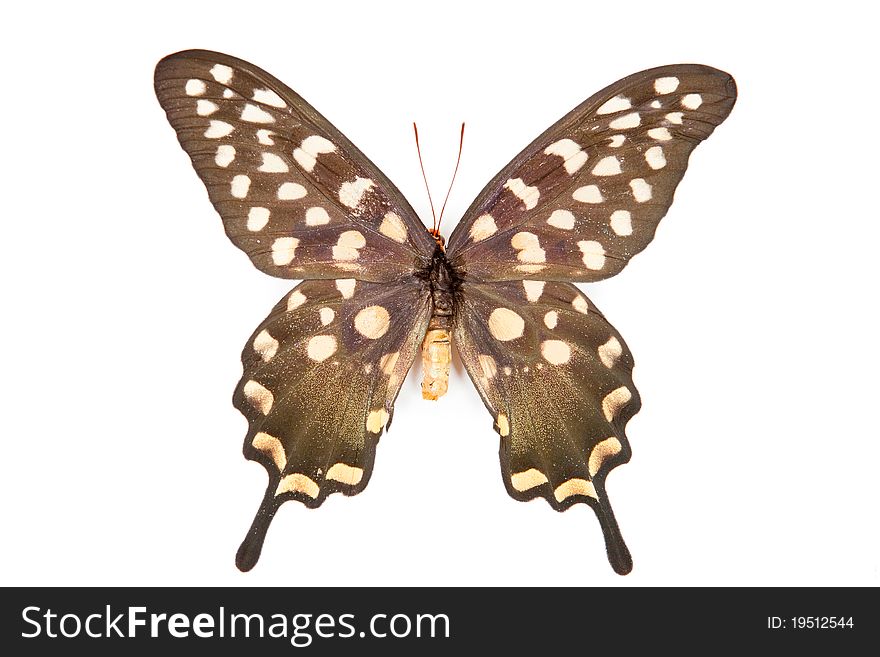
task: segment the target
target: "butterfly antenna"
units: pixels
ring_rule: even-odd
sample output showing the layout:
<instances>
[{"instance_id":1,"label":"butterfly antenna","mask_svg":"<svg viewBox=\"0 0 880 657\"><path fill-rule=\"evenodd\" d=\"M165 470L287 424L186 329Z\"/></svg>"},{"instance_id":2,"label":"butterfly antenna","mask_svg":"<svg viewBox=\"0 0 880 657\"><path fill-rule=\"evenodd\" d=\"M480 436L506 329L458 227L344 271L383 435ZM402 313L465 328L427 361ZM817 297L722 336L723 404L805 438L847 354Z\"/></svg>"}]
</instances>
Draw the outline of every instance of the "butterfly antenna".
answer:
<instances>
[{"instance_id":1,"label":"butterfly antenna","mask_svg":"<svg viewBox=\"0 0 880 657\"><path fill-rule=\"evenodd\" d=\"M449 197L458 171L462 153L465 124L464 121L461 126L460 141L459 150L457 160L451 181L445 198L441 210L439 218L437 222L436 231L439 232L440 223L442 219L447 203Z\"/></svg>"},{"instance_id":2,"label":"butterfly antenna","mask_svg":"<svg viewBox=\"0 0 880 657\"><path fill-rule=\"evenodd\" d=\"M420 150L418 132L416 123L413 122L414 133L419 162L428 197L433 219L433 228L431 232L432 234L436 234L439 228L430 190L427 180Z\"/></svg>"}]
</instances>

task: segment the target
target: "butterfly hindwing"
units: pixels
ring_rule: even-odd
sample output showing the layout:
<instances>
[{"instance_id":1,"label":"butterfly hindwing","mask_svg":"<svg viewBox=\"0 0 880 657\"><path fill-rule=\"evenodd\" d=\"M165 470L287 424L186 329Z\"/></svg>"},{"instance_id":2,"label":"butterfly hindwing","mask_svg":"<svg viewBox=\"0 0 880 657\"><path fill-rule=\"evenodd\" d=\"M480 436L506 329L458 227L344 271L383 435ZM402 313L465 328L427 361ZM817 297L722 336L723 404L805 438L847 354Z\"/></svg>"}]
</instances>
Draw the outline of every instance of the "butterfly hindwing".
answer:
<instances>
[{"instance_id":1,"label":"butterfly hindwing","mask_svg":"<svg viewBox=\"0 0 880 657\"><path fill-rule=\"evenodd\" d=\"M293 498L312 508L319 506L332 491L352 495L362 492L370 477L377 441L392 415L394 401L422 341L431 312L429 291L414 282L382 284L343 279L304 281L285 297L252 335L242 354L244 373L234 395L234 403L250 422L244 446L245 457L261 462L270 474L267 492L254 524L240 551L237 562L242 569L249 569L257 560L265 532L278 505Z\"/></svg>"},{"instance_id":2,"label":"butterfly hindwing","mask_svg":"<svg viewBox=\"0 0 880 657\"><path fill-rule=\"evenodd\" d=\"M165 57L155 68L155 89L159 100L224 223L227 234L263 272L283 278L354 278L373 281L391 281L412 271L415 264L430 258L435 244L398 190L356 147L298 95L268 73L251 64L223 54L206 51L186 51Z\"/></svg>"},{"instance_id":3,"label":"butterfly hindwing","mask_svg":"<svg viewBox=\"0 0 880 657\"><path fill-rule=\"evenodd\" d=\"M522 501L542 496L559 512L580 501L594 508L604 530L610 562L618 572L628 572L632 563L618 529L605 492L604 479L612 468L629 460L630 450L625 434L626 423L640 408L640 399L632 380L633 358L619 334L577 288L568 283L525 280L462 286L453 339L468 373L494 419L501 441L500 453L503 479L510 495Z\"/></svg>"},{"instance_id":4,"label":"butterfly hindwing","mask_svg":"<svg viewBox=\"0 0 880 657\"><path fill-rule=\"evenodd\" d=\"M620 80L585 101L530 144L489 183L464 216L450 238L448 247L450 263L473 279L489 281L534 278L549 280L592 281L613 276L653 239L655 229L672 202L674 192L685 171L691 151L726 118L736 99L734 79L722 71L701 65L672 65L644 71Z\"/></svg>"}]
</instances>

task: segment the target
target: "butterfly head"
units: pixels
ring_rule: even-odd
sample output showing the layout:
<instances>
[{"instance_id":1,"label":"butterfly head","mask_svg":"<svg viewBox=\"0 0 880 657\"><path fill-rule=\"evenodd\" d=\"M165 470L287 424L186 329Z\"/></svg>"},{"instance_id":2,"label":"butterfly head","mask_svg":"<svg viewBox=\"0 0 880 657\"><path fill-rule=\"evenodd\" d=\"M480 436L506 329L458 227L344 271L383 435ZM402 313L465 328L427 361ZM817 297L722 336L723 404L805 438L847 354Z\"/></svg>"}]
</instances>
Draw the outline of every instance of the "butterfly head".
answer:
<instances>
[{"instance_id":1,"label":"butterfly head","mask_svg":"<svg viewBox=\"0 0 880 657\"><path fill-rule=\"evenodd\" d=\"M440 233L438 228L427 229L430 234L437 244L437 245L441 251L445 252L445 239Z\"/></svg>"}]
</instances>

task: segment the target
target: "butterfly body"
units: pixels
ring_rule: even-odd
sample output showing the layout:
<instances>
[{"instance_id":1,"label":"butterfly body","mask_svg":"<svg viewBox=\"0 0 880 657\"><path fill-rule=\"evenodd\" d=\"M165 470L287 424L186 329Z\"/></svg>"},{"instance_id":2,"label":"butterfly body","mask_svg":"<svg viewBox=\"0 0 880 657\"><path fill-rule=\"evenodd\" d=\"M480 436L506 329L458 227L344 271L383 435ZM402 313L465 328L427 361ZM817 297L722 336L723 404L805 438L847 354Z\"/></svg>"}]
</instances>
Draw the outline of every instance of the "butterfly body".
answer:
<instances>
[{"instance_id":1,"label":"butterfly body","mask_svg":"<svg viewBox=\"0 0 880 657\"><path fill-rule=\"evenodd\" d=\"M641 405L632 377L633 358L622 337L573 282L593 282L616 274L653 239L655 228L668 209L693 149L725 119L737 98L734 80L723 71L696 64L666 66L635 73L594 94L538 137L487 184L445 243L436 231L426 230L400 192L364 154L293 90L251 63L211 51L186 51L165 57L156 67L155 91L223 222L228 236L262 271L278 277L302 279L257 328L242 352L243 375L232 400L249 422L243 453L264 466L270 478L264 499L236 558L244 571L256 564L268 526L279 506L290 499L317 508L331 493L359 494L368 484L380 434L390 425L394 402L407 373L420 354L424 369L423 396L434 400L446 391L454 348L491 416L500 439L501 476L508 493L520 502L541 497L559 512L581 502L593 508L603 530L609 562L622 575L633 567L605 491L606 476L632 454L624 429Z\"/></svg>"}]
</instances>

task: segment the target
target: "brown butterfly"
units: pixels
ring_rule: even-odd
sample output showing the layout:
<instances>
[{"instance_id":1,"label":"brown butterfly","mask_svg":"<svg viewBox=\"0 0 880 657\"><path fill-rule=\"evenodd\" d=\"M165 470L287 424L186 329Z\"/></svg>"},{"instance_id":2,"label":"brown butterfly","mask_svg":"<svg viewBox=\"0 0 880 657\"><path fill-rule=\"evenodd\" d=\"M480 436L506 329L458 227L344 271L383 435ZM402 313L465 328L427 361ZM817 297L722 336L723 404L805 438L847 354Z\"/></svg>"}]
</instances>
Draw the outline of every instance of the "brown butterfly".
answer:
<instances>
[{"instance_id":1,"label":"brown butterfly","mask_svg":"<svg viewBox=\"0 0 880 657\"><path fill-rule=\"evenodd\" d=\"M350 141L290 88L254 65L220 53L194 50L171 55L159 62L154 76L157 96L235 245L244 250L259 269L273 276L304 280L279 302L255 332L242 353L244 372L233 401L250 422L243 453L266 467L270 483L252 526L237 555L238 568L249 571L258 559L269 524L281 503L293 499L316 508L334 491L353 496L367 487L380 434L391 423L394 399L419 352L424 364L423 397L435 399L446 391L453 343L499 432L502 477L509 494L519 501L543 496L558 512L582 501L593 508L603 528L609 561L617 573L627 574L633 566L603 486L609 471L631 458L624 426L641 406L632 378L633 359L620 335L572 282L593 282L616 274L651 241L658 223L667 212L692 150L726 118L735 103L736 87L730 75L703 65L672 65L643 71L622 79L584 101L525 148L481 191L447 241L425 228L397 188Z\"/></svg>"}]
</instances>

